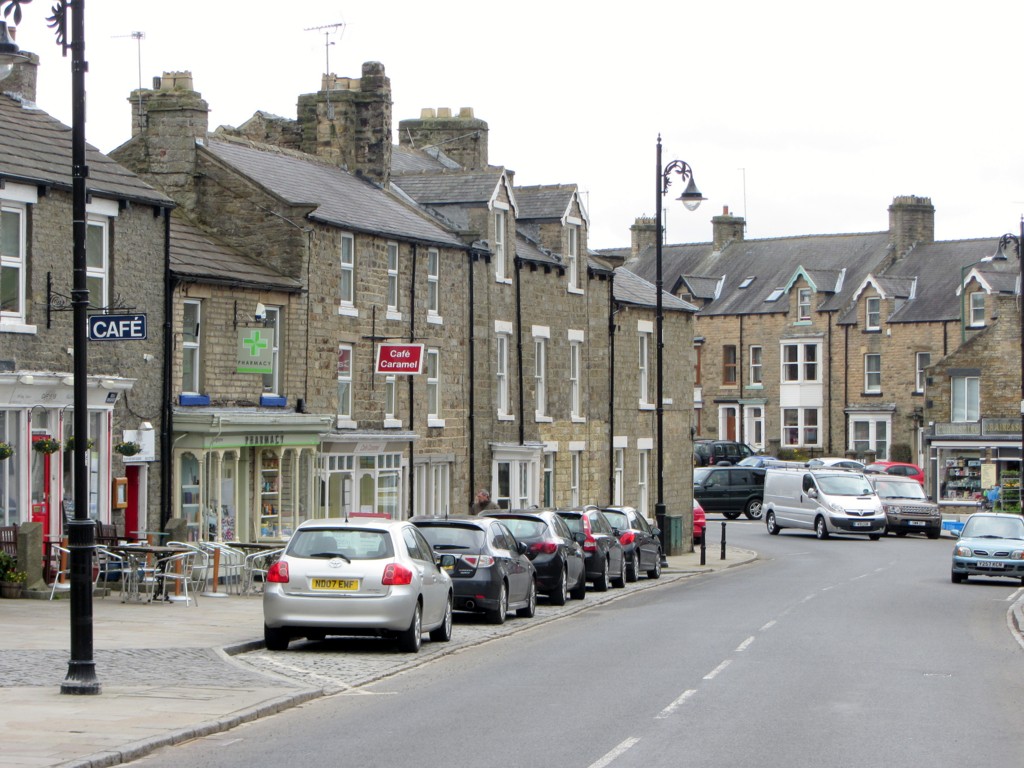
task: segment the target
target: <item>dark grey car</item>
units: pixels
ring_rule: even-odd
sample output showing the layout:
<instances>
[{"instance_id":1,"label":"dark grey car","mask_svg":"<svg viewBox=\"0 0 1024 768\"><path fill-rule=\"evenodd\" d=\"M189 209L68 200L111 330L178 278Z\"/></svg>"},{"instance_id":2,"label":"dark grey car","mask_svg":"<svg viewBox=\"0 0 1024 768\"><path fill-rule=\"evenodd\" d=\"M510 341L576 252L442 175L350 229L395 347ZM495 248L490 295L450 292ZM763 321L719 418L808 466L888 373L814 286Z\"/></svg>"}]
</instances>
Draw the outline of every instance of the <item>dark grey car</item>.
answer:
<instances>
[{"instance_id":1,"label":"dark grey car","mask_svg":"<svg viewBox=\"0 0 1024 768\"><path fill-rule=\"evenodd\" d=\"M730 519L738 518L741 513L754 520L761 519L765 473L766 469L746 466L716 466L694 468L694 495L707 513L718 512Z\"/></svg>"}]
</instances>

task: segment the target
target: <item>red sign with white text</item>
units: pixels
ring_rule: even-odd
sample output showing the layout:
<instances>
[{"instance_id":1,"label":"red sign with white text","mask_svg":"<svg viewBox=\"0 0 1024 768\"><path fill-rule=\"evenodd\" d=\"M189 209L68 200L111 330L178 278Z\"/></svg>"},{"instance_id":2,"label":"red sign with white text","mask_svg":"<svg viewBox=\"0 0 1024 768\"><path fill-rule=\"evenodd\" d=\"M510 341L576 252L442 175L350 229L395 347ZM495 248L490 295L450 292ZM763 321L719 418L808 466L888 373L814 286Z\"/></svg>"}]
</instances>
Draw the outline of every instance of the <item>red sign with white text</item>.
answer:
<instances>
[{"instance_id":1,"label":"red sign with white text","mask_svg":"<svg viewBox=\"0 0 1024 768\"><path fill-rule=\"evenodd\" d=\"M422 344L379 344L377 353L376 370L377 374L396 375L421 375L424 356Z\"/></svg>"}]
</instances>

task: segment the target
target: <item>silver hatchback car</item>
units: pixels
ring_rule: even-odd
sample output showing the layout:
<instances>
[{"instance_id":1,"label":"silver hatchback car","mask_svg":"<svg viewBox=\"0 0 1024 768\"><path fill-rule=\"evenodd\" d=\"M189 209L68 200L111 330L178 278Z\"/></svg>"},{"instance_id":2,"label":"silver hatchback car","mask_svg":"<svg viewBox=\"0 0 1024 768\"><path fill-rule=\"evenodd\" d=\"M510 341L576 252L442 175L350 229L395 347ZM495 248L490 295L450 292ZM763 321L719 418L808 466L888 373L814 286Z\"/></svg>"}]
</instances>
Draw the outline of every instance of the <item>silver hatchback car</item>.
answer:
<instances>
[{"instance_id":1,"label":"silver hatchback car","mask_svg":"<svg viewBox=\"0 0 1024 768\"><path fill-rule=\"evenodd\" d=\"M263 600L265 646L270 650L285 650L292 638L322 639L328 635L375 635L397 638L401 651L418 652L425 631L433 641L449 641L452 630L453 588L448 572L454 565L453 555L436 556L419 531L407 521L372 519L323 519L306 521L296 529L280 559L267 572Z\"/></svg>"}]
</instances>

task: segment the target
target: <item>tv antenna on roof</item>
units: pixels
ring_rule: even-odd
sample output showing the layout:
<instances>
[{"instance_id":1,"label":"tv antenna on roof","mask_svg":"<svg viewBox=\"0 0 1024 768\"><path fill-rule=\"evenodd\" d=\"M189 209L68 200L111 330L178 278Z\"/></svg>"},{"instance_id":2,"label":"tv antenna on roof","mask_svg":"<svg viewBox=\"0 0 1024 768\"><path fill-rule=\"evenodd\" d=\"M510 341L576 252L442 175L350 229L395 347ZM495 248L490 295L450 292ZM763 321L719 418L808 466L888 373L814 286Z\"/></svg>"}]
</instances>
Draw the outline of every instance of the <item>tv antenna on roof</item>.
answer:
<instances>
[{"instance_id":1,"label":"tv antenna on roof","mask_svg":"<svg viewBox=\"0 0 1024 768\"><path fill-rule=\"evenodd\" d=\"M141 42L145 37L145 33L141 31L134 31L127 35L120 35L112 36L113 39L124 38L131 38L137 41L138 77L139 105L139 114L140 120L142 115L142 101L141 97L142 83L141 48Z\"/></svg>"},{"instance_id":2,"label":"tv antenna on roof","mask_svg":"<svg viewBox=\"0 0 1024 768\"><path fill-rule=\"evenodd\" d=\"M329 59L330 46L336 44L329 39L332 34L340 30L342 36L346 25L344 22L305 28L304 31L323 31L325 39L325 75L331 75ZM327 95L326 100L327 116L329 120L334 120L334 111L333 106L330 101L330 88L326 88Z\"/></svg>"}]
</instances>

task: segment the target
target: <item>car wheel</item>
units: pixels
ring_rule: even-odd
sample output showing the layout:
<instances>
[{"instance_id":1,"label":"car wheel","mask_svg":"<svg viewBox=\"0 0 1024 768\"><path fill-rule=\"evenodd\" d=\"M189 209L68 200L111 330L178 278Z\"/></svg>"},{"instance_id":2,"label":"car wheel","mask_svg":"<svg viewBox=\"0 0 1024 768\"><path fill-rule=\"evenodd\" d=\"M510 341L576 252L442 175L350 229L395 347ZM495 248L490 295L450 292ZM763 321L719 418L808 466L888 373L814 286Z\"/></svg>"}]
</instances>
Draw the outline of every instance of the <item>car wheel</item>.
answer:
<instances>
[{"instance_id":1,"label":"car wheel","mask_svg":"<svg viewBox=\"0 0 1024 768\"><path fill-rule=\"evenodd\" d=\"M653 569L647 571L647 577L650 579L659 579L662 573L661 556L660 550L655 560L655 565Z\"/></svg>"},{"instance_id":2,"label":"car wheel","mask_svg":"<svg viewBox=\"0 0 1024 768\"><path fill-rule=\"evenodd\" d=\"M597 579L593 581L595 591L604 592L610 588L609 573L610 564L607 558L606 558L603 565L603 568Z\"/></svg>"},{"instance_id":3,"label":"car wheel","mask_svg":"<svg viewBox=\"0 0 1024 768\"><path fill-rule=\"evenodd\" d=\"M898 537L902 537L900 538L907 536L907 532L905 531L896 531L895 534Z\"/></svg>"},{"instance_id":4,"label":"car wheel","mask_svg":"<svg viewBox=\"0 0 1024 768\"><path fill-rule=\"evenodd\" d=\"M815 536L820 540L824 540L830 537L824 517L819 515L816 519L815 524Z\"/></svg>"},{"instance_id":5,"label":"car wheel","mask_svg":"<svg viewBox=\"0 0 1024 768\"><path fill-rule=\"evenodd\" d=\"M558 606L564 605L567 601L568 595L568 576L566 567L563 566L558 584L555 591L551 592L548 596L550 604Z\"/></svg>"},{"instance_id":6,"label":"car wheel","mask_svg":"<svg viewBox=\"0 0 1024 768\"><path fill-rule=\"evenodd\" d=\"M626 573L626 580L630 582L636 582L639 578L640 565L638 552L634 550L630 557L630 560L627 566Z\"/></svg>"},{"instance_id":7,"label":"car wheel","mask_svg":"<svg viewBox=\"0 0 1024 768\"><path fill-rule=\"evenodd\" d=\"M287 650L290 640L290 635L286 628L273 628L265 625L264 630L264 641L266 649L272 651L282 651Z\"/></svg>"},{"instance_id":8,"label":"car wheel","mask_svg":"<svg viewBox=\"0 0 1024 768\"><path fill-rule=\"evenodd\" d=\"M422 643L422 607L417 601L411 623L407 629L399 633L398 638L398 646L400 650L410 653L415 653L419 651Z\"/></svg>"},{"instance_id":9,"label":"car wheel","mask_svg":"<svg viewBox=\"0 0 1024 768\"><path fill-rule=\"evenodd\" d=\"M452 636L453 612L453 597L449 594L446 605L444 618L441 625L430 632L430 640L437 642L449 642Z\"/></svg>"},{"instance_id":10,"label":"car wheel","mask_svg":"<svg viewBox=\"0 0 1024 768\"><path fill-rule=\"evenodd\" d=\"M526 606L517 610L516 615L521 618L530 618L534 617L536 610L537 596L535 580L531 578L528 595L528 601Z\"/></svg>"},{"instance_id":11,"label":"car wheel","mask_svg":"<svg viewBox=\"0 0 1024 768\"><path fill-rule=\"evenodd\" d=\"M497 607L488 612L488 617L491 624L504 624L508 610L508 594L506 585L503 581L500 588Z\"/></svg>"},{"instance_id":12,"label":"car wheel","mask_svg":"<svg viewBox=\"0 0 1024 768\"><path fill-rule=\"evenodd\" d=\"M761 499L752 499L747 502L744 513L747 518L753 520L758 520L762 518L763 511Z\"/></svg>"},{"instance_id":13,"label":"car wheel","mask_svg":"<svg viewBox=\"0 0 1024 768\"><path fill-rule=\"evenodd\" d=\"M737 519L741 513L737 511L723 511L722 513L725 518L732 520Z\"/></svg>"},{"instance_id":14,"label":"car wheel","mask_svg":"<svg viewBox=\"0 0 1024 768\"><path fill-rule=\"evenodd\" d=\"M957 584L962 583L966 579L966 575L964 574L953 571L951 574L951 579L952 583Z\"/></svg>"},{"instance_id":15,"label":"car wheel","mask_svg":"<svg viewBox=\"0 0 1024 768\"><path fill-rule=\"evenodd\" d=\"M927 538L930 539L938 539L940 536L940 531L928 531L927 534Z\"/></svg>"},{"instance_id":16,"label":"car wheel","mask_svg":"<svg viewBox=\"0 0 1024 768\"><path fill-rule=\"evenodd\" d=\"M583 572L578 583L569 593L570 597L575 600L583 600L586 596L586 576Z\"/></svg>"},{"instance_id":17,"label":"car wheel","mask_svg":"<svg viewBox=\"0 0 1024 768\"><path fill-rule=\"evenodd\" d=\"M772 535L778 535L781 529L777 524L774 512L768 512L766 518L766 525L768 533Z\"/></svg>"},{"instance_id":18,"label":"car wheel","mask_svg":"<svg viewBox=\"0 0 1024 768\"><path fill-rule=\"evenodd\" d=\"M618 577L611 579L612 586L616 588L624 588L626 584L627 572L625 555L620 558L620 567Z\"/></svg>"},{"instance_id":19,"label":"car wheel","mask_svg":"<svg viewBox=\"0 0 1024 768\"><path fill-rule=\"evenodd\" d=\"M878 541L882 538L881 537L882 534L869 534L869 539L872 541Z\"/></svg>"}]
</instances>

